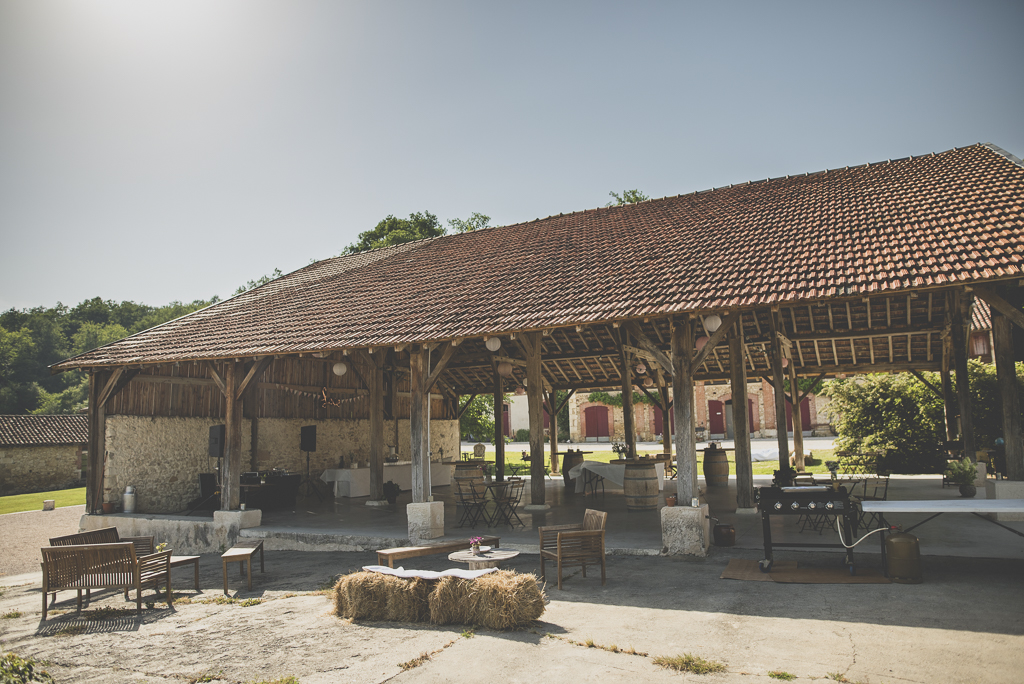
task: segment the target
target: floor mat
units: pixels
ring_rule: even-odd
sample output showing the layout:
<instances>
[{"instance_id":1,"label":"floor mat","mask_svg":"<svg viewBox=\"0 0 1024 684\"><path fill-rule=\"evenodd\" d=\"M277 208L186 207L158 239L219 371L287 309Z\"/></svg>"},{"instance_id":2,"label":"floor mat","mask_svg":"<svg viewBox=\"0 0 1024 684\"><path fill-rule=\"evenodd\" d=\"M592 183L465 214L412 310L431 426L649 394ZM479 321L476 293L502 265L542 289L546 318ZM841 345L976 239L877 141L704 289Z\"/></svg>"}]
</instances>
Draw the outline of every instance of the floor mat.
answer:
<instances>
[{"instance_id":1,"label":"floor mat","mask_svg":"<svg viewBox=\"0 0 1024 684\"><path fill-rule=\"evenodd\" d=\"M776 561L769 573L761 573L757 560L732 559L721 575L720 579L732 579L752 581L771 581L779 583L824 584L887 584L892 582L878 570L867 568L857 568L857 575L851 575L845 567L826 567L800 566L794 561Z\"/></svg>"}]
</instances>

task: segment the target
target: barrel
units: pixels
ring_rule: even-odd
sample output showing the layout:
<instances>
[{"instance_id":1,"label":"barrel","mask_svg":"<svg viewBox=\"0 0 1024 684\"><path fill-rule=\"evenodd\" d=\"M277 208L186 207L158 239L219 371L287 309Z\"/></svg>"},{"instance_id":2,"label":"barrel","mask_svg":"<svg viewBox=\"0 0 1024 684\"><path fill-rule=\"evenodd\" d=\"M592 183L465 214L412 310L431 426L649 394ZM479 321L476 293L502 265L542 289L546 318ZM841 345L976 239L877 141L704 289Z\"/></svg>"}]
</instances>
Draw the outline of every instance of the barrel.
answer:
<instances>
[{"instance_id":1,"label":"barrel","mask_svg":"<svg viewBox=\"0 0 1024 684\"><path fill-rule=\"evenodd\" d=\"M728 486L729 466L725 450L721 449L714 445L704 448L703 469L706 483L708 487L724 487Z\"/></svg>"},{"instance_id":2,"label":"barrel","mask_svg":"<svg viewBox=\"0 0 1024 684\"><path fill-rule=\"evenodd\" d=\"M483 463L478 461L458 461L455 468L454 477L457 480L461 479L472 480L478 480L482 481L484 476L483 467Z\"/></svg>"},{"instance_id":3,"label":"barrel","mask_svg":"<svg viewBox=\"0 0 1024 684\"><path fill-rule=\"evenodd\" d=\"M583 454L578 451L568 450L564 455L561 466L565 488L571 492L575 491L575 481L570 478L569 471L584 461Z\"/></svg>"},{"instance_id":4,"label":"barrel","mask_svg":"<svg viewBox=\"0 0 1024 684\"><path fill-rule=\"evenodd\" d=\"M623 484L626 507L630 511L657 510L659 495L659 481L655 463L634 462L626 464Z\"/></svg>"}]
</instances>

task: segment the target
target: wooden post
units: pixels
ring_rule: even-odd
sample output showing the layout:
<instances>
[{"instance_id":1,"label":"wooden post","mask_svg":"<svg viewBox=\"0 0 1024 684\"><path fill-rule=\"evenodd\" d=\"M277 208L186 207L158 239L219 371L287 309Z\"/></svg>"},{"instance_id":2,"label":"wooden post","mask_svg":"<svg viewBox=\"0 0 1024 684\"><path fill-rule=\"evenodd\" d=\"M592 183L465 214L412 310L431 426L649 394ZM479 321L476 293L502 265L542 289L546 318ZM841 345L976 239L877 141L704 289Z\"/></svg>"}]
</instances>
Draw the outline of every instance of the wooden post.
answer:
<instances>
[{"instance_id":1,"label":"wooden post","mask_svg":"<svg viewBox=\"0 0 1024 684\"><path fill-rule=\"evenodd\" d=\"M633 395L632 382L632 371L629 360L629 355L625 348L624 339L619 338L619 354L621 382L624 442L627 449L627 458L636 458L636 436L634 426Z\"/></svg>"},{"instance_id":2,"label":"wooden post","mask_svg":"<svg viewBox=\"0 0 1024 684\"><path fill-rule=\"evenodd\" d=\"M224 383L225 387L225 421L226 429L221 486L221 510L238 510L240 503L240 478L242 458L242 441L241 437L242 403L238 395L238 384L240 380L240 364L234 361L227 361L225 365Z\"/></svg>"},{"instance_id":3,"label":"wooden post","mask_svg":"<svg viewBox=\"0 0 1024 684\"><path fill-rule=\"evenodd\" d=\"M550 435L550 459L552 475L560 473L559 467L557 425L557 407L556 392L552 391L547 394L547 410L549 415Z\"/></svg>"},{"instance_id":4,"label":"wooden post","mask_svg":"<svg viewBox=\"0 0 1024 684\"><path fill-rule=\"evenodd\" d=\"M779 469L785 472L789 467L785 404L783 371L782 362L783 357L782 344L780 337L781 322L778 311L772 311L769 318L772 342L771 348L772 352L773 390L775 401L777 437L779 456Z\"/></svg>"},{"instance_id":5,"label":"wooden post","mask_svg":"<svg viewBox=\"0 0 1024 684\"><path fill-rule=\"evenodd\" d=\"M493 398L494 410L494 440L496 455L495 467L497 481L504 481L505 461L505 444L504 437L503 404L504 396L503 377L498 373L496 363L493 370L494 380L494 394Z\"/></svg>"},{"instance_id":6,"label":"wooden post","mask_svg":"<svg viewBox=\"0 0 1024 684\"><path fill-rule=\"evenodd\" d=\"M790 399L793 430L793 441L795 456L795 467L797 471L805 471L803 444L802 425L802 417L800 409L801 395L796 374L795 359L789 358L788 374L790 383Z\"/></svg>"},{"instance_id":7,"label":"wooden post","mask_svg":"<svg viewBox=\"0 0 1024 684\"><path fill-rule=\"evenodd\" d=\"M967 296L957 292L954 296L953 314L951 332L958 404L960 416L960 433L963 449L963 456L975 461L976 457L973 430L973 426L967 357L967 322L970 318L966 316L968 301Z\"/></svg>"},{"instance_id":8,"label":"wooden post","mask_svg":"<svg viewBox=\"0 0 1024 684\"><path fill-rule=\"evenodd\" d=\"M743 351L743 337L742 322L738 321L729 338L729 355L733 416L737 494L737 508L754 508L752 469L746 370Z\"/></svg>"},{"instance_id":9,"label":"wooden post","mask_svg":"<svg viewBox=\"0 0 1024 684\"><path fill-rule=\"evenodd\" d=\"M385 440L384 435L384 367L385 353L380 351L365 355L370 362L369 375L369 420L370 454L370 501L380 501L384 499L383 485L384 477Z\"/></svg>"},{"instance_id":10,"label":"wooden post","mask_svg":"<svg viewBox=\"0 0 1024 684\"><path fill-rule=\"evenodd\" d=\"M427 451L427 417L423 387L425 383L426 374L425 351L418 346L410 351L410 435L412 470L411 474L413 503L426 503L431 493L426 488L426 475L429 471L429 455Z\"/></svg>"},{"instance_id":11,"label":"wooden post","mask_svg":"<svg viewBox=\"0 0 1024 684\"><path fill-rule=\"evenodd\" d=\"M666 384L662 381L658 387L662 405L658 409L662 414L663 429L662 440L664 453L672 455L672 422L670 418L670 407L669 390ZM669 368L666 372L672 372Z\"/></svg>"},{"instance_id":12,"label":"wooden post","mask_svg":"<svg viewBox=\"0 0 1024 684\"><path fill-rule=\"evenodd\" d=\"M1018 481L1024 480L1024 443L1022 443L1021 416L1017 379L1013 350L1013 327L1009 318L992 309L994 347L993 351L1002 406L1003 426L1007 475L1008 479Z\"/></svg>"},{"instance_id":13,"label":"wooden post","mask_svg":"<svg viewBox=\"0 0 1024 684\"><path fill-rule=\"evenodd\" d=\"M522 337L522 346L526 352L527 390L530 432L531 476L531 506L535 508L539 506L546 506L544 445L543 430L543 393L544 381L542 373L541 342L541 333L524 333Z\"/></svg>"},{"instance_id":14,"label":"wooden post","mask_svg":"<svg viewBox=\"0 0 1024 684\"><path fill-rule=\"evenodd\" d=\"M87 512L94 513L101 510L104 497L105 473L105 408L99 401L100 395L110 376L109 371L95 370L90 373L88 416L88 450L87 491Z\"/></svg>"},{"instance_id":15,"label":"wooden post","mask_svg":"<svg viewBox=\"0 0 1024 684\"><path fill-rule=\"evenodd\" d=\"M950 334L942 334L942 353L940 377L946 429L947 441L952 442L957 440L958 426L958 416L954 398L950 373L950 369L952 362L952 343Z\"/></svg>"},{"instance_id":16,"label":"wooden post","mask_svg":"<svg viewBox=\"0 0 1024 684\"><path fill-rule=\"evenodd\" d=\"M695 429L694 422L693 377L691 364L694 344L692 318L684 317L675 321L672 328L673 400L675 427L675 440L677 467L677 494L680 505L687 505L699 495L697 479Z\"/></svg>"}]
</instances>

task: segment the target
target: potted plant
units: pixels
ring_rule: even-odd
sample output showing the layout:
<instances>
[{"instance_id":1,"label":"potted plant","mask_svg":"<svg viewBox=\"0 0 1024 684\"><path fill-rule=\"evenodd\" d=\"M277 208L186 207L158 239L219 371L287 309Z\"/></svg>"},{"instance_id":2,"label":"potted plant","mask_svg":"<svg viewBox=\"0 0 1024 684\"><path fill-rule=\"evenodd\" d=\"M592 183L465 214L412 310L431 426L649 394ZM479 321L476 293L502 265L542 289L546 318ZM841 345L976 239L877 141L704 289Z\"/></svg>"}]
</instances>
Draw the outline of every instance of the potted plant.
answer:
<instances>
[{"instance_id":1,"label":"potted plant","mask_svg":"<svg viewBox=\"0 0 1024 684\"><path fill-rule=\"evenodd\" d=\"M469 539L470 543L470 548L471 552L475 555L481 555L481 544L484 538L480 537L473 537Z\"/></svg>"},{"instance_id":2,"label":"potted plant","mask_svg":"<svg viewBox=\"0 0 1024 684\"><path fill-rule=\"evenodd\" d=\"M959 491L962 497L970 498L976 496L976 488L974 483L978 475L978 471L975 463L968 458L958 461L951 461L946 468L946 476L949 481L954 484L959 485Z\"/></svg>"},{"instance_id":3,"label":"potted plant","mask_svg":"<svg viewBox=\"0 0 1024 684\"><path fill-rule=\"evenodd\" d=\"M383 491L385 498L388 502L390 504L394 505L401 490L399 485L394 482L389 480L383 484Z\"/></svg>"}]
</instances>

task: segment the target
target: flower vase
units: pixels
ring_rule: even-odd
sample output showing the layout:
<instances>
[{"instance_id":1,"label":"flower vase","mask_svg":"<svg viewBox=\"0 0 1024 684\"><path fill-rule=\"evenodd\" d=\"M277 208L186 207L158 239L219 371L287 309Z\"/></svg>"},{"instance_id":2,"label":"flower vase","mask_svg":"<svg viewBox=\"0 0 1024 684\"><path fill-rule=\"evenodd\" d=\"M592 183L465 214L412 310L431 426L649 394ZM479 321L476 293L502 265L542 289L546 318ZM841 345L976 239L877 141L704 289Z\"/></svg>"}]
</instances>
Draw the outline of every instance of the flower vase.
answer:
<instances>
[{"instance_id":1,"label":"flower vase","mask_svg":"<svg viewBox=\"0 0 1024 684\"><path fill-rule=\"evenodd\" d=\"M475 555L481 555L480 545L472 545L471 548L471 552Z\"/></svg>"}]
</instances>

